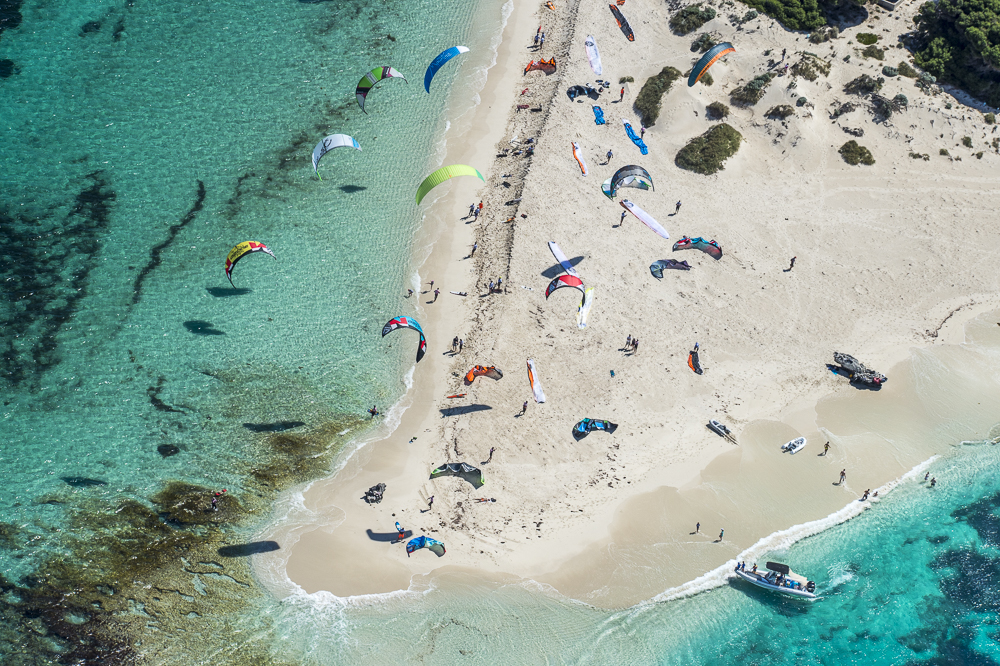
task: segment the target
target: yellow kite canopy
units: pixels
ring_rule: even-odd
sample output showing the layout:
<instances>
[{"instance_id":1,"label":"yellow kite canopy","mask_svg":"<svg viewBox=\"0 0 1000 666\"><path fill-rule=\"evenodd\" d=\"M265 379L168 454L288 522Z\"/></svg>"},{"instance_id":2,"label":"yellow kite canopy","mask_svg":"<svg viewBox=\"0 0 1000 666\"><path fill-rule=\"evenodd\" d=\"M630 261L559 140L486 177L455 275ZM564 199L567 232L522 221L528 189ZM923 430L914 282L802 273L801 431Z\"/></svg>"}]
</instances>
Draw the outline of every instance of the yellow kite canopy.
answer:
<instances>
[{"instance_id":1,"label":"yellow kite canopy","mask_svg":"<svg viewBox=\"0 0 1000 666\"><path fill-rule=\"evenodd\" d=\"M474 176L485 182L483 176L475 169L466 165L450 165L438 169L425 178L423 182L419 185L416 195L416 201L419 205L422 200L433 188L449 179L458 176Z\"/></svg>"},{"instance_id":2,"label":"yellow kite canopy","mask_svg":"<svg viewBox=\"0 0 1000 666\"><path fill-rule=\"evenodd\" d=\"M225 271L227 277L232 285L232 272L236 264L245 256L251 253L258 252L262 252L276 258L273 252L262 243L255 241L245 241L233 247L226 258Z\"/></svg>"}]
</instances>

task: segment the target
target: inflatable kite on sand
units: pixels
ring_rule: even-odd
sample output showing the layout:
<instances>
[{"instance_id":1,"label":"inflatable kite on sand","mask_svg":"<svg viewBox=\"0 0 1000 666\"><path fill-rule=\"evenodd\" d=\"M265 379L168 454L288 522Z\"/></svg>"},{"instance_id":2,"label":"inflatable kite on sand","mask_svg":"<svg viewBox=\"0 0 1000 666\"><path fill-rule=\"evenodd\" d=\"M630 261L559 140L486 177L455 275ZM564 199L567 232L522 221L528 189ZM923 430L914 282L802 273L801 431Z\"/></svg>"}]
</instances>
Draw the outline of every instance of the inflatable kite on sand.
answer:
<instances>
[{"instance_id":1,"label":"inflatable kite on sand","mask_svg":"<svg viewBox=\"0 0 1000 666\"><path fill-rule=\"evenodd\" d=\"M481 181L485 182L484 178L478 170L466 165L450 165L438 169L425 178L419 186L416 195L416 203L419 205L424 197L436 186L454 177L461 176L471 176L478 177Z\"/></svg>"},{"instance_id":2,"label":"inflatable kite on sand","mask_svg":"<svg viewBox=\"0 0 1000 666\"><path fill-rule=\"evenodd\" d=\"M640 148L641 154L646 155L649 153L648 148L640 136L634 130L631 124L623 119L623 123L627 134L629 138L634 144Z\"/></svg>"},{"instance_id":3,"label":"inflatable kite on sand","mask_svg":"<svg viewBox=\"0 0 1000 666\"><path fill-rule=\"evenodd\" d=\"M561 288L566 287L576 288L585 294L585 291L582 280L575 275L567 275L559 276L553 279L548 286L545 293L547 299L552 293Z\"/></svg>"},{"instance_id":4,"label":"inflatable kite on sand","mask_svg":"<svg viewBox=\"0 0 1000 666\"><path fill-rule=\"evenodd\" d=\"M257 252L262 252L271 256L276 259L274 253L263 244L255 241L245 241L233 247L226 258L225 267L225 274L233 287L232 276L232 272L236 264L246 255Z\"/></svg>"},{"instance_id":5,"label":"inflatable kite on sand","mask_svg":"<svg viewBox=\"0 0 1000 666\"><path fill-rule=\"evenodd\" d=\"M620 203L621 206L631 213L648 227L664 239L669 239L669 234L654 218L629 200L623 199Z\"/></svg>"},{"instance_id":6,"label":"inflatable kite on sand","mask_svg":"<svg viewBox=\"0 0 1000 666\"><path fill-rule=\"evenodd\" d=\"M585 161L582 155L582 150L577 142L572 142L572 148L574 157L577 161L580 168L583 176L588 176L588 169Z\"/></svg>"},{"instance_id":7,"label":"inflatable kite on sand","mask_svg":"<svg viewBox=\"0 0 1000 666\"><path fill-rule=\"evenodd\" d=\"M542 389L535 364L532 359L527 359L527 368L529 383L536 403L543 403L547 400Z\"/></svg>"},{"instance_id":8,"label":"inflatable kite on sand","mask_svg":"<svg viewBox=\"0 0 1000 666\"><path fill-rule=\"evenodd\" d=\"M555 72L557 68L557 64L555 58L553 57L547 61L543 59L535 60L530 61L524 70L524 74L526 74L530 71L537 70L541 70L548 74Z\"/></svg>"},{"instance_id":9,"label":"inflatable kite on sand","mask_svg":"<svg viewBox=\"0 0 1000 666\"><path fill-rule=\"evenodd\" d=\"M387 334L399 329L411 329L419 332L419 339L416 357L416 362L419 362L425 354L427 345L425 336L419 324L415 319L407 317L396 317L388 321L382 329L382 335L383 339Z\"/></svg>"},{"instance_id":10,"label":"inflatable kite on sand","mask_svg":"<svg viewBox=\"0 0 1000 666\"><path fill-rule=\"evenodd\" d=\"M458 463L447 463L433 470L430 475L431 479L441 476L458 476L470 482L474 487L478 488L485 484L485 480L481 470L464 462Z\"/></svg>"},{"instance_id":11,"label":"inflatable kite on sand","mask_svg":"<svg viewBox=\"0 0 1000 666\"><path fill-rule=\"evenodd\" d=\"M367 113L365 109L366 98L376 84L386 78L401 78L408 83L404 75L391 67L387 66L383 66L374 68L363 76L357 85L356 90L356 98L363 112Z\"/></svg>"},{"instance_id":12,"label":"inflatable kite on sand","mask_svg":"<svg viewBox=\"0 0 1000 666\"><path fill-rule=\"evenodd\" d=\"M464 379L465 386L468 386L472 384L477 376L485 376L495 380L499 380L503 378L503 373L494 366L485 367L480 365L476 365L468 372Z\"/></svg>"},{"instance_id":13,"label":"inflatable kite on sand","mask_svg":"<svg viewBox=\"0 0 1000 666\"><path fill-rule=\"evenodd\" d=\"M573 434L576 439L581 439L591 432L596 430L603 431L613 434L619 425L606 420L585 418L576 424L573 429Z\"/></svg>"},{"instance_id":14,"label":"inflatable kite on sand","mask_svg":"<svg viewBox=\"0 0 1000 666\"><path fill-rule=\"evenodd\" d=\"M698 249L708 254L717 260L721 258L723 254L721 247L717 241L713 240L707 241L700 237L692 238L686 236L674 243L673 248L674 251L686 249Z\"/></svg>"},{"instance_id":15,"label":"inflatable kite on sand","mask_svg":"<svg viewBox=\"0 0 1000 666\"><path fill-rule=\"evenodd\" d=\"M556 242L549 240L548 245L553 255L567 274L578 277L577 272Z\"/></svg>"},{"instance_id":16,"label":"inflatable kite on sand","mask_svg":"<svg viewBox=\"0 0 1000 666\"><path fill-rule=\"evenodd\" d=\"M610 198L614 198L621 187L628 187L646 190L654 190L653 182L649 173L643 167L636 165L626 165L618 170L614 175L602 184L602 190L604 194Z\"/></svg>"},{"instance_id":17,"label":"inflatable kite on sand","mask_svg":"<svg viewBox=\"0 0 1000 666\"><path fill-rule=\"evenodd\" d=\"M427 548L431 550L440 557L446 553L445 545L441 542L426 536L419 536L406 543L406 550L408 557L412 553L423 548ZM440 553L436 552L440 549Z\"/></svg>"},{"instance_id":18,"label":"inflatable kite on sand","mask_svg":"<svg viewBox=\"0 0 1000 666\"><path fill-rule=\"evenodd\" d=\"M650 265L650 271L652 275L658 279L663 279L663 270L666 269L691 270L691 266L685 261L681 262L671 259L659 260Z\"/></svg>"},{"instance_id":19,"label":"inflatable kite on sand","mask_svg":"<svg viewBox=\"0 0 1000 666\"><path fill-rule=\"evenodd\" d=\"M594 288L590 287L585 290L584 296L578 309L577 318L578 328L582 329L586 328L587 324L586 320L592 305Z\"/></svg>"},{"instance_id":20,"label":"inflatable kite on sand","mask_svg":"<svg viewBox=\"0 0 1000 666\"><path fill-rule=\"evenodd\" d=\"M696 349L689 352L688 365L692 371L699 375L703 374L703 371L699 361L699 353Z\"/></svg>"},{"instance_id":21,"label":"inflatable kite on sand","mask_svg":"<svg viewBox=\"0 0 1000 666\"><path fill-rule=\"evenodd\" d=\"M628 22L618 8L614 5L609 5L610 9L618 25L625 36L630 42L634 42L634 34Z\"/></svg>"},{"instance_id":22,"label":"inflatable kite on sand","mask_svg":"<svg viewBox=\"0 0 1000 666\"><path fill-rule=\"evenodd\" d=\"M688 80L688 86L693 87L714 63L727 54L735 52L733 45L727 42L723 42L709 49L695 65L691 71Z\"/></svg>"},{"instance_id":23,"label":"inflatable kite on sand","mask_svg":"<svg viewBox=\"0 0 1000 666\"><path fill-rule=\"evenodd\" d=\"M322 180L318 173L318 165L323 156L334 149L344 147L353 148L361 152L360 144L351 136L344 134L334 134L326 137L316 145L312 154L312 162L316 175Z\"/></svg>"},{"instance_id":24,"label":"inflatable kite on sand","mask_svg":"<svg viewBox=\"0 0 1000 666\"><path fill-rule=\"evenodd\" d=\"M593 36L592 35L588 35L585 41L585 45L590 65L595 74L602 75L602 65L600 55Z\"/></svg>"},{"instance_id":25,"label":"inflatable kite on sand","mask_svg":"<svg viewBox=\"0 0 1000 666\"><path fill-rule=\"evenodd\" d=\"M440 68L449 61L458 55L469 52L470 48L463 46L455 46L440 53L430 64L425 74L424 83L426 92L430 93L429 89L432 80Z\"/></svg>"}]
</instances>

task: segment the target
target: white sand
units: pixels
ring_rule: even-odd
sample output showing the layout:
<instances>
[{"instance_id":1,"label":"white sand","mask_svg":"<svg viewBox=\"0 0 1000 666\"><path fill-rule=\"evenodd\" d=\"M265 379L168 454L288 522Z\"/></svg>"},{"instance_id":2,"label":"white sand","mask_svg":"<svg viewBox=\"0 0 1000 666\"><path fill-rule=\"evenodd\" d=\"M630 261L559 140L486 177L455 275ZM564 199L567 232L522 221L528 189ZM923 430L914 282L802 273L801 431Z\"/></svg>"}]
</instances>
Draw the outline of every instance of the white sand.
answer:
<instances>
[{"instance_id":1,"label":"white sand","mask_svg":"<svg viewBox=\"0 0 1000 666\"><path fill-rule=\"evenodd\" d=\"M423 305L430 350L416 370L411 406L393 436L366 448L336 477L312 485L304 501L317 515L314 525L280 526L281 534L301 534L286 564L289 577L308 591L327 590L342 596L406 589L414 576L450 566L548 583L563 593L601 606L629 605L711 570L770 532L825 515L926 458L928 450L835 439L830 456L818 457L829 430L851 427L852 410L817 411L817 401L830 394L876 406L891 420L909 397L891 381L880 393L857 391L824 367L840 349L885 372L913 347L961 341L964 321L1000 306L996 212L1000 207L1000 159L987 143L995 136L979 114L946 95L926 96L906 78L888 79L882 95L906 94L911 108L881 126L862 108L834 122L827 117L850 79L900 61L906 51L890 48L885 63L863 59L849 42L858 31L876 32L891 46L917 7L915 2L890 14L882 12L828 44L814 45L761 16L738 32L720 17L685 38L670 34L663 2L629 0L622 10L637 33L634 44L624 40L604 2L582 0L566 55L552 37L543 55L558 57L558 74L521 73L538 18L554 25L555 17L518 1L471 129L452 141L448 161L485 166L516 131L520 138L547 113L508 113L515 103L541 104L546 86L558 85L517 207L501 205L517 192L520 156L496 160L478 197L487 201L474 261L466 259L474 228L457 221L477 193L458 185L431 207L426 233L437 243L421 273L444 292L434 305ZM710 127L704 108L768 67L763 50L809 51L832 59L832 73L813 82L779 76L754 108L733 108L728 122L745 137L738 153L713 177L682 171L672 161L680 147ZM640 127L632 104L642 82L668 64L686 73L697 56L688 47L699 32L712 30L738 49L712 69L714 87L673 84L656 125L645 133L650 154L643 157L622 130L622 117ZM620 206L601 195L601 182L624 164L642 164L653 176L656 192L623 191L671 232L671 242L661 239L631 216L618 228ZM586 330L575 326L579 292L567 288L543 297L554 262L546 242L557 241L596 296ZM621 105L616 88L599 99L608 124L595 126L590 99L576 104L565 96L567 86L629 75L636 77ZM424 549L408 559L402 546L371 540L366 531L391 532L394 521L448 544L442 559ZM445 462L484 462L491 446L498 448L480 490L460 478L428 479L430 470ZM836 151L849 137L841 127L861 128L876 165L850 167ZM726 254L719 262L695 250L672 253L670 244L684 234L716 239ZM620 423L616 434L594 432L578 443L570 432L584 416ZM500 367L506 377L462 387L461 376L475 363ZM525 359L535 359L549 401L540 406L530 397ZM800 94L811 102L784 123L762 117L775 104L793 104ZM690 272L666 271L661 282L649 275L648 264L669 257L693 264ZM594 34L605 66L602 78L591 73L582 42ZM711 417L728 423L740 444L728 444L704 427ZM371 508L359 498L378 481L389 485L384 503ZM697 377L686 365L688 349L700 341L705 374ZM801 434L810 441L795 457L781 454L780 445ZM591 173L583 178L570 150L573 140L581 145ZM502 274L508 293L488 296L482 285ZM455 334L465 338L466 350L455 358L445 355ZM627 334L641 339L635 356L620 351ZM466 405L484 408L457 416L441 411ZM834 486L841 468L848 469L848 485ZM610 166L600 165L609 147L616 154ZM973 150L958 145L963 135L973 138ZM910 151L930 154L930 161L909 158ZM938 155L942 147L962 161ZM466 300L446 292L468 291Z\"/></svg>"}]
</instances>

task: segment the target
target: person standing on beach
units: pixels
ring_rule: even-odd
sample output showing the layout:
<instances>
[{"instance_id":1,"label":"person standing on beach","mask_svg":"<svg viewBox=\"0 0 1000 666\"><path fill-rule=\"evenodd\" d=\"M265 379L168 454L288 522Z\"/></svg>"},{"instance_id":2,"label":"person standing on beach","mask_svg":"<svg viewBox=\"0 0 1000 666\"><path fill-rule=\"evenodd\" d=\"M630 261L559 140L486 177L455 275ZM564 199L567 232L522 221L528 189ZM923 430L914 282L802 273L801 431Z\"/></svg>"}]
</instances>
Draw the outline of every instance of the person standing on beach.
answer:
<instances>
[{"instance_id":1,"label":"person standing on beach","mask_svg":"<svg viewBox=\"0 0 1000 666\"><path fill-rule=\"evenodd\" d=\"M610 162L613 158L613 150L609 149L606 154L606 158L607 158L606 164L609 164Z\"/></svg>"},{"instance_id":2,"label":"person standing on beach","mask_svg":"<svg viewBox=\"0 0 1000 666\"><path fill-rule=\"evenodd\" d=\"M723 541L724 537L724 529L721 529L718 541L721 542Z\"/></svg>"},{"instance_id":3,"label":"person standing on beach","mask_svg":"<svg viewBox=\"0 0 1000 666\"><path fill-rule=\"evenodd\" d=\"M432 508L434 500L434 496L433 495L429 497L427 501L428 505L428 511Z\"/></svg>"},{"instance_id":4,"label":"person standing on beach","mask_svg":"<svg viewBox=\"0 0 1000 666\"><path fill-rule=\"evenodd\" d=\"M459 342L459 352L461 352L463 350L464 346L464 339L460 339Z\"/></svg>"},{"instance_id":5,"label":"person standing on beach","mask_svg":"<svg viewBox=\"0 0 1000 666\"><path fill-rule=\"evenodd\" d=\"M846 480L846 469L842 469L840 473L840 479L838 483L838 485L842 485Z\"/></svg>"},{"instance_id":6,"label":"person standing on beach","mask_svg":"<svg viewBox=\"0 0 1000 666\"><path fill-rule=\"evenodd\" d=\"M478 243L476 241L472 247L472 249L470 253L470 258L473 258L476 251L478 247Z\"/></svg>"},{"instance_id":7,"label":"person standing on beach","mask_svg":"<svg viewBox=\"0 0 1000 666\"><path fill-rule=\"evenodd\" d=\"M497 280L497 292L502 292L502 277L498 277Z\"/></svg>"},{"instance_id":8,"label":"person standing on beach","mask_svg":"<svg viewBox=\"0 0 1000 666\"><path fill-rule=\"evenodd\" d=\"M681 206L681 201L677 201L675 205L675 215L678 213Z\"/></svg>"},{"instance_id":9,"label":"person standing on beach","mask_svg":"<svg viewBox=\"0 0 1000 666\"><path fill-rule=\"evenodd\" d=\"M620 227L623 226L624 219L626 218L627 212L628 211L623 211L621 214L620 221L618 226Z\"/></svg>"},{"instance_id":10,"label":"person standing on beach","mask_svg":"<svg viewBox=\"0 0 1000 666\"><path fill-rule=\"evenodd\" d=\"M528 406L528 402L529 401L525 400L522 406L521 415L525 415Z\"/></svg>"},{"instance_id":11,"label":"person standing on beach","mask_svg":"<svg viewBox=\"0 0 1000 666\"><path fill-rule=\"evenodd\" d=\"M783 62L786 56L787 49L782 49L781 60Z\"/></svg>"},{"instance_id":12,"label":"person standing on beach","mask_svg":"<svg viewBox=\"0 0 1000 666\"><path fill-rule=\"evenodd\" d=\"M456 352L457 350L459 339L457 336L454 336L452 344L452 348L453 352Z\"/></svg>"},{"instance_id":13,"label":"person standing on beach","mask_svg":"<svg viewBox=\"0 0 1000 666\"><path fill-rule=\"evenodd\" d=\"M791 271L793 268L797 257L793 256L790 261L790 265L787 271Z\"/></svg>"},{"instance_id":14,"label":"person standing on beach","mask_svg":"<svg viewBox=\"0 0 1000 666\"><path fill-rule=\"evenodd\" d=\"M632 337L630 333L627 337L626 342L623 349L627 350L630 348L632 341Z\"/></svg>"},{"instance_id":15,"label":"person standing on beach","mask_svg":"<svg viewBox=\"0 0 1000 666\"><path fill-rule=\"evenodd\" d=\"M534 37L534 44L535 48L539 48L539 39L540 35L536 31L536 35Z\"/></svg>"},{"instance_id":16,"label":"person standing on beach","mask_svg":"<svg viewBox=\"0 0 1000 666\"><path fill-rule=\"evenodd\" d=\"M468 217L472 217L474 213L475 209L475 203L471 204L470 203L470 208L469 212Z\"/></svg>"},{"instance_id":17,"label":"person standing on beach","mask_svg":"<svg viewBox=\"0 0 1000 666\"><path fill-rule=\"evenodd\" d=\"M488 286L490 294L494 293L495 288L495 284L494 281L490 281Z\"/></svg>"},{"instance_id":18,"label":"person standing on beach","mask_svg":"<svg viewBox=\"0 0 1000 666\"><path fill-rule=\"evenodd\" d=\"M638 342L639 342L637 338L633 338L632 344L632 348L633 354L636 354L638 350Z\"/></svg>"},{"instance_id":19,"label":"person standing on beach","mask_svg":"<svg viewBox=\"0 0 1000 666\"><path fill-rule=\"evenodd\" d=\"M696 529L695 533L698 534L700 534L700 522L697 522L696 525Z\"/></svg>"},{"instance_id":20,"label":"person standing on beach","mask_svg":"<svg viewBox=\"0 0 1000 666\"><path fill-rule=\"evenodd\" d=\"M543 32L540 37L540 48L542 48L544 47L545 37L546 36L544 32Z\"/></svg>"},{"instance_id":21,"label":"person standing on beach","mask_svg":"<svg viewBox=\"0 0 1000 666\"><path fill-rule=\"evenodd\" d=\"M623 101L623 98L625 93L625 89L623 86L620 91L620 97L619 102Z\"/></svg>"},{"instance_id":22,"label":"person standing on beach","mask_svg":"<svg viewBox=\"0 0 1000 666\"><path fill-rule=\"evenodd\" d=\"M436 301L439 295L439 289L434 289L434 297L433 302L437 302Z\"/></svg>"},{"instance_id":23,"label":"person standing on beach","mask_svg":"<svg viewBox=\"0 0 1000 666\"><path fill-rule=\"evenodd\" d=\"M640 139L643 139L646 128L643 126L641 126L640 129Z\"/></svg>"},{"instance_id":24,"label":"person standing on beach","mask_svg":"<svg viewBox=\"0 0 1000 666\"><path fill-rule=\"evenodd\" d=\"M492 459L492 457L495 451L495 447L491 447L490 449L488 458L486 462L490 463Z\"/></svg>"},{"instance_id":25,"label":"person standing on beach","mask_svg":"<svg viewBox=\"0 0 1000 666\"><path fill-rule=\"evenodd\" d=\"M823 454L825 457L828 453L830 446L829 442L827 442L824 446L824 450Z\"/></svg>"}]
</instances>

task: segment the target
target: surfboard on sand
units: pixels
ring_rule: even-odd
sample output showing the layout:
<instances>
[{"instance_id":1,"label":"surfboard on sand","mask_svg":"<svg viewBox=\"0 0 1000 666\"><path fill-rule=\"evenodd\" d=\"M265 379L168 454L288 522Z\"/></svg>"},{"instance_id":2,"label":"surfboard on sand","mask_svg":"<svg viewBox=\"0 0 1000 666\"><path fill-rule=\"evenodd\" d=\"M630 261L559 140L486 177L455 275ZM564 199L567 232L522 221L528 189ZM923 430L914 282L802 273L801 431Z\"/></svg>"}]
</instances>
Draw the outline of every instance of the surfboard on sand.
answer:
<instances>
[{"instance_id":1,"label":"surfboard on sand","mask_svg":"<svg viewBox=\"0 0 1000 666\"><path fill-rule=\"evenodd\" d=\"M592 69L597 75L602 75L602 67L600 55L594 38L592 35L588 35L585 41L586 48L589 62Z\"/></svg>"}]
</instances>

